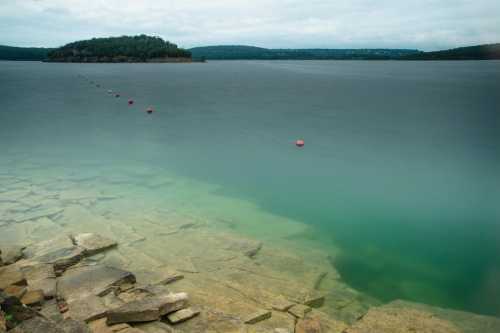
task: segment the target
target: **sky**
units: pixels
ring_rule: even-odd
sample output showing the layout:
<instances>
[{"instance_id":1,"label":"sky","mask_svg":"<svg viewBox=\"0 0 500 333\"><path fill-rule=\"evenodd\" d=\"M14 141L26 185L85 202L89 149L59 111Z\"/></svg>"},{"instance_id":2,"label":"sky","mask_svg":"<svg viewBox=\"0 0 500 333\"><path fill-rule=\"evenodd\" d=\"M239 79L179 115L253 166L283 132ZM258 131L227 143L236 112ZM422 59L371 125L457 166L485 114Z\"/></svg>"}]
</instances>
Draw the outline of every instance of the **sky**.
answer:
<instances>
[{"instance_id":1,"label":"sky","mask_svg":"<svg viewBox=\"0 0 500 333\"><path fill-rule=\"evenodd\" d=\"M4 0L0 0L0 44L18 46L57 47L76 40L112 36L145 34L159 36L186 48L210 45L250 45L272 48L415 48L428 51L470 45L500 42L500 0L175 0Z\"/></svg>"}]
</instances>

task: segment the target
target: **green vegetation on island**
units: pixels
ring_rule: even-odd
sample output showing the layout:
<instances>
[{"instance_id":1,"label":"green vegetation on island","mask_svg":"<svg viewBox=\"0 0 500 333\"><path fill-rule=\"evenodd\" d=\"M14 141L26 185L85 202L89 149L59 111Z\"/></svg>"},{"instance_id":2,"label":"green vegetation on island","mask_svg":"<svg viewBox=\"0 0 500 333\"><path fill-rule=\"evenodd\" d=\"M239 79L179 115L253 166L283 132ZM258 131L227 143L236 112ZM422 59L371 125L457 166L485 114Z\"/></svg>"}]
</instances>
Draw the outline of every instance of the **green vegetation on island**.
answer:
<instances>
[{"instance_id":1,"label":"green vegetation on island","mask_svg":"<svg viewBox=\"0 0 500 333\"><path fill-rule=\"evenodd\" d=\"M55 62L182 62L191 60L191 53L184 49L180 48L175 44L168 41L164 41L162 38L143 35L137 36L129 36L102 38L95 38L88 40L79 41L67 44L48 53L48 61Z\"/></svg>"}]
</instances>

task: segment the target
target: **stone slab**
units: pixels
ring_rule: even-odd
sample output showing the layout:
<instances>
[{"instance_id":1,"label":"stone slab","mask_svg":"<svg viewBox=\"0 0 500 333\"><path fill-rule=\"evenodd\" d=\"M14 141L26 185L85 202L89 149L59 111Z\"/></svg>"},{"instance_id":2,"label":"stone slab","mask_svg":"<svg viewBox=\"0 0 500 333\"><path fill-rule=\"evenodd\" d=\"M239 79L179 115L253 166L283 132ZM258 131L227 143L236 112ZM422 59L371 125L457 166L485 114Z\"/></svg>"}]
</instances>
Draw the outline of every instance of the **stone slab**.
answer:
<instances>
[{"instance_id":1,"label":"stone slab","mask_svg":"<svg viewBox=\"0 0 500 333\"><path fill-rule=\"evenodd\" d=\"M135 276L130 272L111 267L100 265L94 265L92 266L87 266L75 267L65 272L65 274L58 279L57 288L57 293L58 297L65 299L68 303L74 300L87 297L92 295L97 296L103 296L113 289L113 286L117 286L123 283L135 283Z\"/></svg>"},{"instance_id":2,"label":"stone slab","mask_svg":"<svg viewBox=\"0 0 500 333\"><path fill-rule=\"evenodd\" d=\"M186 307L188 302L188 297L186 293L166 294L147 297L139 300L127 303L116 309L108 311L106 315L108 325L113 324L137 322L142 322L158 320L162 316Z\"/></svg>"},{"instance_id":3,"label":"stone slab","mask_svg":"<svg viewBox=\"0 0 500 333\"><path fill-rule=\"evenodd\" d=\"M94 255L116 246L117 244L116 242L108 238L92 233L84 233L74 236L73 238L76 245L84 249L85 255L90 256Z\"/></svg>"},{"instance_id":4,"label":"stone slab","mask_svg":"<svg viewBox=\"0 0 500 333\"><path fill-rule=\"evenodd\" d=\"M193 308L187 307L189 308L182 309L174 312L167 315L167 319L173 324L176 324L187 320L196 316L201 312L199 311L191 309Z\"/></svg>"},{"instance_id":5,"label":"stone slab","mask_svg":"<svg viewBox=\"0 0 500 333\"><path fill-rule=\"evenodd\" d=\"M265 310L259 310L249 315L243 320L245 324L255 324L261 321L271 318L272 314L271 311Z\"/></svg>"},{"instance_id":6,"label":"stone slab","mask_svg":"<svg viewBox=\"0 0 500 333\"><path fill-rule=\"evenodd\" d=\"M68 303L68 314L70 318L80 321L88 322L99 319L104 317L106 312L108 309L105 305L102 299L97 296L91 295L84 298L78 299Z\"/></svg>"}]
</instances>

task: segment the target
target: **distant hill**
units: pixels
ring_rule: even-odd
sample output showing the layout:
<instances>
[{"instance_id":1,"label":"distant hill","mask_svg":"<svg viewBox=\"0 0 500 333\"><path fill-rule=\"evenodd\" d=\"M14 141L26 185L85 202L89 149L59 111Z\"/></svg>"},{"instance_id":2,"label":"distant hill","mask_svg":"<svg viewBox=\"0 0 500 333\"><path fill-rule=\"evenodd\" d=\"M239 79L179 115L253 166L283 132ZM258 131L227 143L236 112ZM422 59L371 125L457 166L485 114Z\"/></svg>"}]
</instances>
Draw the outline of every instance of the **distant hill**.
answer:
<instances>
[{"instance_id":1,"label":"distant hill","mask_svg":"<svg viewBox=\"0 0 500 333\"><path fill-rule=\"evenodd\" d=\"M47 54L53 49L47 48L32 48L18 47L6 46L0 45L0 60L19 60L28 61L30 60L35 61L39 61L47 59Z\"/></svg>"},{"instance_id":2,"label":"distant hill","mask_svg":"<svg viewBox=\"0 0 500 333\"><path fill-rule=\"evenodd\" d=\"M211 46L197 47L186 50L160 38L142 35L138 36L129 36L105 38L97 38L71 43L57 49L43 48L29 48L5 46L0 46L0 60L41 60L69 62L160 62L191 61L191 57L198 60L340 60L481 60L500 59L500 43L463 47L442 51L426 52L410 49L270 49L251 46L239 45Z\"/></svg>"},{"instance_id":3,"label":"distant hill","mask_svg":"<svg viewBox=\"0 0 500 333\"><path fill-rule=\"evenodd\" d=\"M361 60L379 60L396 59L401 57L419 53L422 51L407 49L271 49L240 45L229 45L227 46L215 46L197 47L189 49L194 59L221 60L342 60L346 59Z\"/></svg>"},{"instance_id":4,"label":"distant hill","mask_svg":"<svg viewBox=\"0 0 500 333\"><path fill-rule=\"evenodd\" d=\"M96 38L69 43L48 53L48 60L52 62L168 62L191 61L191 53L170 42L157 37L142 35L138 36L129 36L102 38Z\"/></svg>"},{"instance_id":5,"label":"distant hill","mask_svg":"<svg viewBox=\"0 0 500 333\"><path fill-rule=\"evenodd\" d=\"M403 60L483 60L500 59L500 43L495 44L489 44L465 47L456 48L447 50L431 52L424 52L408 55L401 58Z\"/></svg>"}]
</instances>

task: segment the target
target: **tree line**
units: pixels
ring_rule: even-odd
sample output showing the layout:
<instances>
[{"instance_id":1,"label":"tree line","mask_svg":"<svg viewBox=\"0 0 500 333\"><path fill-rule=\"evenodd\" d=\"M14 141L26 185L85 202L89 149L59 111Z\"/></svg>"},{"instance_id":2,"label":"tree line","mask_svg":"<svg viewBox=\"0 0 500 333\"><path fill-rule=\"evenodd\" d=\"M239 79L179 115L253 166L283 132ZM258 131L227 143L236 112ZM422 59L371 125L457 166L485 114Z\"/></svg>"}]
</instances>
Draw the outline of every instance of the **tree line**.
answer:
<instances>
[{"instance_id":1,"label":"tree line","mask_svg":"<svg viewBox=\"0 0 500 333\"><path fill-rule=\"evenodd\" d=\"M175 44L158 37L143 35L138 36L129 36L102 38L95 38L88 40L79 41L67 44L48 53L48 60L57 61L61 60L74 61L146 61L151 59L164 58L191 58L191 53L184 49L180 48Z\"/></svg>"}]
</instances>

